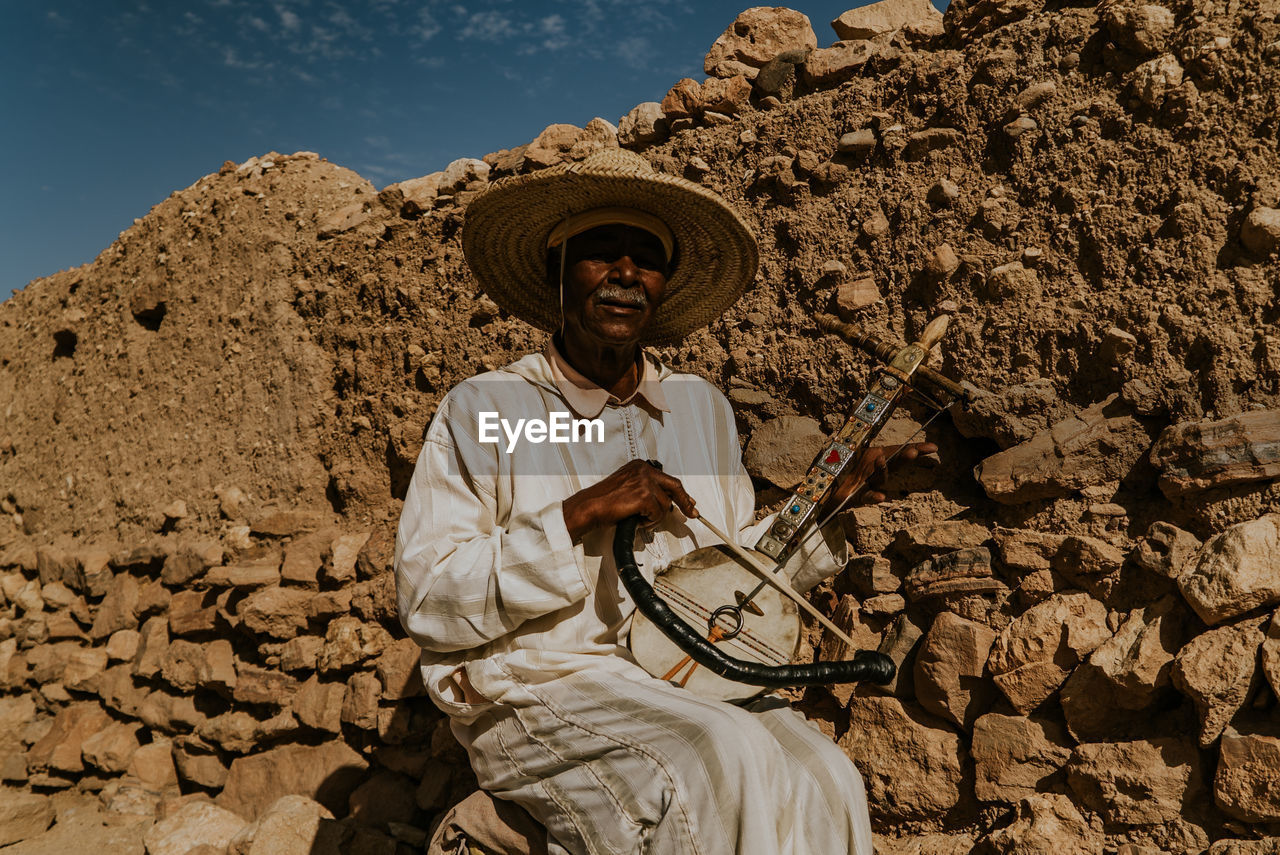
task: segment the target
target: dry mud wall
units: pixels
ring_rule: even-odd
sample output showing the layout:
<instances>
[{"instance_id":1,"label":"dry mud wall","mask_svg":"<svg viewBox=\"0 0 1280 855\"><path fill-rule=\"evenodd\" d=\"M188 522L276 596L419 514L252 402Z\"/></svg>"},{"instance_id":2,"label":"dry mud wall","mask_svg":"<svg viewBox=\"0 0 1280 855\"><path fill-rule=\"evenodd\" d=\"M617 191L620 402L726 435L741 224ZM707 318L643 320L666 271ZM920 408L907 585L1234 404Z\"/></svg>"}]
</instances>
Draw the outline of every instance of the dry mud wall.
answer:
<instances>
[{"instance_id":1,"label":"dry mud wall","mask_svg":"<svg viewBox=\"0 0 1280 855\"><path fill-rule=\"evenodd\" d=\"M904 664L892 689L812 689L797 700L863 768L883 851L1274 852L1280 828L1280 504L1279 161L1277 152L1280 9L1273 3L952 3L941 26L918 9L893 22L849 20L830 49L790 19L743 17L767 56L724 42L708 56L708 81L686 81L613 124L553 125L531 143L383 189L309 152L231 163L160 203L91 264L35 282L0 307L0 777L0 841L31 853L69 839L176 852L193 828L215 852L276 846L285 825L350 851L409 851L473 781L442 720L414 682L414 650L396 623L389 548L403 492L434 404L453 383L541 346L542 337L480 295L461 258L459 231L467 202L490 180L622 144L725 195L755 227L763 250L757 286L720 321L663 354L675 367L716 381L734 403L763 511L775 504L866 383L868 361L815 329L821 311L905 341L941 310L955 317L937 367L986 393L928 427L939 460L894 482L888 503L845 515L855 559L815 600L866 646L891 650ZM907 438L929 414L914 409L889 426L893 439ZM809 647L830 656L842 651L816 634Z\"/></svg>"}]
</instances>

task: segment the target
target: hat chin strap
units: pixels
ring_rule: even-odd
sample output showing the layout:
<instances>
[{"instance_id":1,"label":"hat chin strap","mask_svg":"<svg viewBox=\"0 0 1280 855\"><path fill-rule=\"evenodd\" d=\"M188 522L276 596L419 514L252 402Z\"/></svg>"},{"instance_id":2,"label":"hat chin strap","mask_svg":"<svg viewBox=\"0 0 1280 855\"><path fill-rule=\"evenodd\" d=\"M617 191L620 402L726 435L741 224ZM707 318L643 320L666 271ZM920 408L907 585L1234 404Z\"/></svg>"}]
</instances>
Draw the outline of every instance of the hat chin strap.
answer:
<instances>
[{"instance_id":1,"label":"hat chin strap","mask_svg":"<svg viewBox=\"0 0 1280 855\"><path fill-rule=\"evenodd\" d=\"M566 260L568 239L564 239L560 245L559 286L559 296L561 323L559 333L563 343L566 322L565 321L564 292L565 264Z\"/></svg>"}]
</instances>

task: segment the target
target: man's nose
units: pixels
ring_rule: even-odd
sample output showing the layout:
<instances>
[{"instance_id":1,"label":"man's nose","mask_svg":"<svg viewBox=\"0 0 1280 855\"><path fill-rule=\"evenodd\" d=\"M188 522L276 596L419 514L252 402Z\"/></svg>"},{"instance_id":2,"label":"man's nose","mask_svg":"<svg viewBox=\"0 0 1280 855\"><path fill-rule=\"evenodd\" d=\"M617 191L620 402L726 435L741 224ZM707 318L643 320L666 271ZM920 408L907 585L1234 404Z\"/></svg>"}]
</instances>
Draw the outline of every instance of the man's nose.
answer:
<instances>
[{"instance_id":1,"label":"man's nose","mask_svg":"<svg viewBox=\"0 0 1280 855\"><path fill-rule=\"evenodd\" d=\"M629 287L639 282L639 268L633 261L629 255L624 255L617 260L613 266L613 272L616 282L625 287Z\"/></svg>"}]
</instances>

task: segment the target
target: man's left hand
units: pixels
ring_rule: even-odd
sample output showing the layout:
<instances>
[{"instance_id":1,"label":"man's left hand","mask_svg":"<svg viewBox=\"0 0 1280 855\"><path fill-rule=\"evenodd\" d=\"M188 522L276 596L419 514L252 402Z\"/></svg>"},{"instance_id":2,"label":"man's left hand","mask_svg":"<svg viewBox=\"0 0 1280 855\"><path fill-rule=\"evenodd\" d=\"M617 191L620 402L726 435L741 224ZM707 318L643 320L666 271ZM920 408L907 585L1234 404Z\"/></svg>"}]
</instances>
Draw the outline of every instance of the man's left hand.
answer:
<instances>
[{"instance_id":1,"label":"man's left hand","mask_svg":"<svg viewBox=\"0 0 1280 855\"><path fill-rule=\"evenodd\" d=\"M877 504L886 500L886 494L882 491L887 479L889 460L911 463L923 456L938 452L938 446L930 441L896 446L873 447L867 449L856 464L843 476L831 496L829 507L834 508L849 496L862 488L866 488L858 498L862 504Z\"/></svg>"}]
</instances>

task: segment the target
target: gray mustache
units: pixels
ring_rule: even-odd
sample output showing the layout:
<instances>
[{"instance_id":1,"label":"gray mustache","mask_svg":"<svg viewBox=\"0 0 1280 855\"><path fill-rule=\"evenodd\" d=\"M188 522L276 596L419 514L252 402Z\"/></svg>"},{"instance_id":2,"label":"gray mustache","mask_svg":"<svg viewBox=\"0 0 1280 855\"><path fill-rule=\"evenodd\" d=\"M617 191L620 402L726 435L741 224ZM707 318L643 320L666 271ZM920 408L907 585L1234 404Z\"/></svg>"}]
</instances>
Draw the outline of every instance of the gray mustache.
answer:
<instances>
[{"instance_id":1,"label":"gray mustache","mask_svg":"<svg viewBox=\"0 0 1280 855\"><path fill-rule=\"evenodd\" d=\"M604 285L596 291L596 297L598 301L607 301L628 304L640 308L645 308L648 304L647 298L642 290L634 289L626 289L615 286Z\"/></svg>"}]
</instances>

